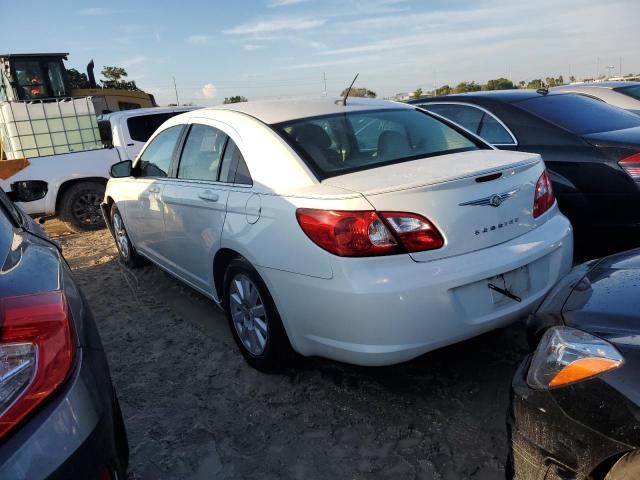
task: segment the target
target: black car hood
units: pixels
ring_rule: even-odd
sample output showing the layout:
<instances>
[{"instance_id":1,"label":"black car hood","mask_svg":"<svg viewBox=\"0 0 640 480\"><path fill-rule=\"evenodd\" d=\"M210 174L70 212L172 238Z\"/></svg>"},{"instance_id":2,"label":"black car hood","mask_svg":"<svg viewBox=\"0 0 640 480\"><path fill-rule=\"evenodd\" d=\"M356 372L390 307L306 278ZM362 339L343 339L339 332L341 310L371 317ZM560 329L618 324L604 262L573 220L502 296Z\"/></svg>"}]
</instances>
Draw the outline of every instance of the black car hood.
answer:
<instances>
[{"instance_id":1,"label":"black car hood","mask_svg":"<svg viewBox=\"0 0 640 480\"><path fill-rule=\"evenodd\" d=\"M626 146L633 147L635 146L640 147L640 127L636 127L619 130L607 131L583 135L584 138L595 146Z\"/></svg>"},{"instance_id":2,"label":"black car hood","mask_svg":"<svg viewBox=\"0 0 640 480\"><path fill-rule=\"evenodd\" d=\"M587 331L615 342L640 345L640 248L607 257L594 264L583 280L575 285L563 308L563 319L567 325Z\"/></svg>"}]
</instances>

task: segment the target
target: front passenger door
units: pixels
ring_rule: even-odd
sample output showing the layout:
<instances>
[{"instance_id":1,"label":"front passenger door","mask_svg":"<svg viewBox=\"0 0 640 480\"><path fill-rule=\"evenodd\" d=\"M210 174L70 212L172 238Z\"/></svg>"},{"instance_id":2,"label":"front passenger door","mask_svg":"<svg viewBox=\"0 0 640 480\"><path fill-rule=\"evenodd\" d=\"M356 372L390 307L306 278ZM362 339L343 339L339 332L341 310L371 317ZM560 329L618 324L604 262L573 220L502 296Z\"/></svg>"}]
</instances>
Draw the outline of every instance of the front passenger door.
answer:
<instances>
[{"instance_id":1,"label":"front passenger door","mask_svg":"<svg viewBox=\"0 0 640 480\"><path fill-rule=\"evenodd\" d=\"M131 199L127 204L125 214L125 223L130 236L136 248L142 253L161 263L163 258L164 226L164 206L162 198L163 190L166 184L173 156L184 127L181 125L168 128L160 133L148 143L145 149L138 159L134 167L134 174L135 178L127 183L127 190Z\"/></svg>"}]
</instances>

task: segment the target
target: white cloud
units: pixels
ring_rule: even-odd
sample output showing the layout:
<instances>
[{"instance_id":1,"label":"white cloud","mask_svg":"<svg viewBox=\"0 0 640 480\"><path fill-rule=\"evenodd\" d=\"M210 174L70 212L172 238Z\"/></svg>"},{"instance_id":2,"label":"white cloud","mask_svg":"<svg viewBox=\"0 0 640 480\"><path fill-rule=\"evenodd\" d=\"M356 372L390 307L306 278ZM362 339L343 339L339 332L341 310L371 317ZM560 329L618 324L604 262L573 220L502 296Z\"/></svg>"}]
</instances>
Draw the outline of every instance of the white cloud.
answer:
<instances>
[{"instance_id":1,"label":"white cloud","mask_svg":"<svg viewBox=\"0 0 640 480\"><path fill-rule=\"evenodd\" d=\"M315 28L324 24L327 21L323 19L287 18L276 18L276 19L261 21L239 25L233 28L224 31L225 34L239 35L271 33L276 32L290 30L302 30Z\"/></svg>"},{"instance_id":2,"label":"white cloud","mask_svg":"<svg viewBox=\"0 0 640 480\"><path fill-rule=\"evenodd\" d=\"M201 88L202 95L207 98L215 98L217 93L217 88L211 83L207 83Z\"/></svg>"},{"instance_id":3,"label":"white cloud","mask_svg":"<svg viewBox=\"0 0 640 480\"><path fill-rule=\"evenodd\" d=\"M262 49L267 48L263 45L253 44L246 44L248 45L244 45L243 48L246 51L253 51Z\"/></svg>"},{"instance_id":4,"label":"white cloud","mask_svg":"<svg viewBox=\"0 0 640 480\"><path fill-rule=\"evenodd\" d=\"M197 35L192 35L187 38L187 42L194 45L203 45L208 43L210 39L210 36L201 34L195 34Z\"/></svg>"},{"instance_id":5,"label":"white cloud","mask_svg":"<svg viewBox=\"0 0 640 480\"><path fill-rule=\"evenodd\" d=\"M271 8L283 7L288 6L309 2L311 0L271 0L271 2L267 5Z\"/></svg>"}]
</instances>

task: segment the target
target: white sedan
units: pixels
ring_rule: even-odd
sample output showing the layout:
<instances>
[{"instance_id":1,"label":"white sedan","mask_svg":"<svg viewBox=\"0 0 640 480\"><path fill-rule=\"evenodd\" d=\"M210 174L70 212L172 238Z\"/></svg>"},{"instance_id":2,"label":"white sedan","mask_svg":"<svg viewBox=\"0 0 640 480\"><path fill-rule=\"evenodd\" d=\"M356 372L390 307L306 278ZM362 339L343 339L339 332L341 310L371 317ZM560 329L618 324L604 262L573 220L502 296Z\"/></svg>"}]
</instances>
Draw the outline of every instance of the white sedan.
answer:
<instances>
[{"instance_id":1,"label":"white sedan","mask_svg":"<svg viewBox=\"0 0 640 480\"><path fill-rule=\"evenodd\" d=\"M144 257L223 306L237 344L249 364L263 371L277 371L294 352L363 365L386 365L405 361L437 348L507 324L529 313L572 264L572 226L559 212L543 161L537 154L498 151L456 125L413 106L376 100L350 99L346 102L327 100L252 102L193 111L174 117L160 127L133 164L129 161L114 165L102 209L115 238L123 262L133 266Z\"/></svg>"}]
</instances>

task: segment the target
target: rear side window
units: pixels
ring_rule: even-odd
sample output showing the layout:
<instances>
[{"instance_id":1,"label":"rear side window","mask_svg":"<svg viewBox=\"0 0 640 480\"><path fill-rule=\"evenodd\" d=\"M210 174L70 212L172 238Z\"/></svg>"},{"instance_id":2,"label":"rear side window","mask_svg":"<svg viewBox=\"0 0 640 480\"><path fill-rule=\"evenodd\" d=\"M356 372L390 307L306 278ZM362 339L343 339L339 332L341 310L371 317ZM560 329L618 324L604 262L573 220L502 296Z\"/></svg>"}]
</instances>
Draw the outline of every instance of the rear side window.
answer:
<instances>
[{"instance_id":1,"label":"rear side window","mask_svg":"<svg viewBox=\"0 0 640 480\"><path fill-rule=\"evenodd\" d=\"M253 182L245 161L239 149L233 140L229 139L225 150L221 168L220 181L229 183L233 183L245 185L252 185Z\"/></svg>"},{"instance_id":2,"label":"rear side window","mask_svg":"<svg viewBox=\"0 0 640 480\"><path fill-rule=\"evenodd\" d=\"M486 113L483 114L479 132L478 134L486 141L494 145L513 145L515 142L510 133L493 116Z\"/></svg>"},{"instance_id":3,"label":"rear side window","mask_svg":"<svg viewBox=\"0 0 640 480\"><path fill-rule=\"evenodd\" d=\"M484 113L482 110L472 107L464 105L450 104L425 104L420 107L438 114L454 122L468 130L478 135L480 124Z\"/></svg>"},{"instance_id":4,"label":"rear side window","mask_svg":"<svg viewBox=\"0 0 640 480\"><path fill-rule=\"evenodd\" d=\"M557 94L553 95L546 95L516 103L515 105L539 117L574 133L580 135L631 128L640 126L640 116L628 112L608 104L579 95L571 94Z\"/></svg>"},{"instance_id":5,"label":"rear side window","mask_svg":"<svg viewBox=\"0 0 640 480\"><path fill-rule=\"evenodd\" d=\"M418 109L405 108L349 112L284 122L273 126L292 146L317 174L322 178L334 176L354 171L369 169L382 165L412 160L425 157L478 149L482 147L470 138L439 120Z\"/></svg>"},{"instance_id":6,"label":"rear side window","mask_svg":"<svg viewBox=\"0 0 640 480\"><path fill-rule=\"evenodd\" d=\"M135 141L146 142L153 134L165 121L181 112L169 112L171 113L154 114L131 117L127 119L127 125L131 139Z\"/></svg>"},{"instance_id":7,"label":"rear side window","mask_svg":"<svg viewBox=\"0 0 640 480\"><path fill-rule=\"evenodd\" d=\"M195 180L216 181L218 176L218 171L224 148L228 137L225 133L215 128L198 124L193 124L191 128L183 149L178 170L178 178Z\"/></svg>"},{"instance_id":8,"label":"rear side window","mask_svg":"<svg viewBox=\"0 0 640 480\"><path fill-rule=\"evenodd\" d=\"M138 176L145 177L167 177L176 145L182 131L183 125L168 128L157 135L146 147L142 153L136 165L140 173Z\"/></svg>"}]
</instances>

